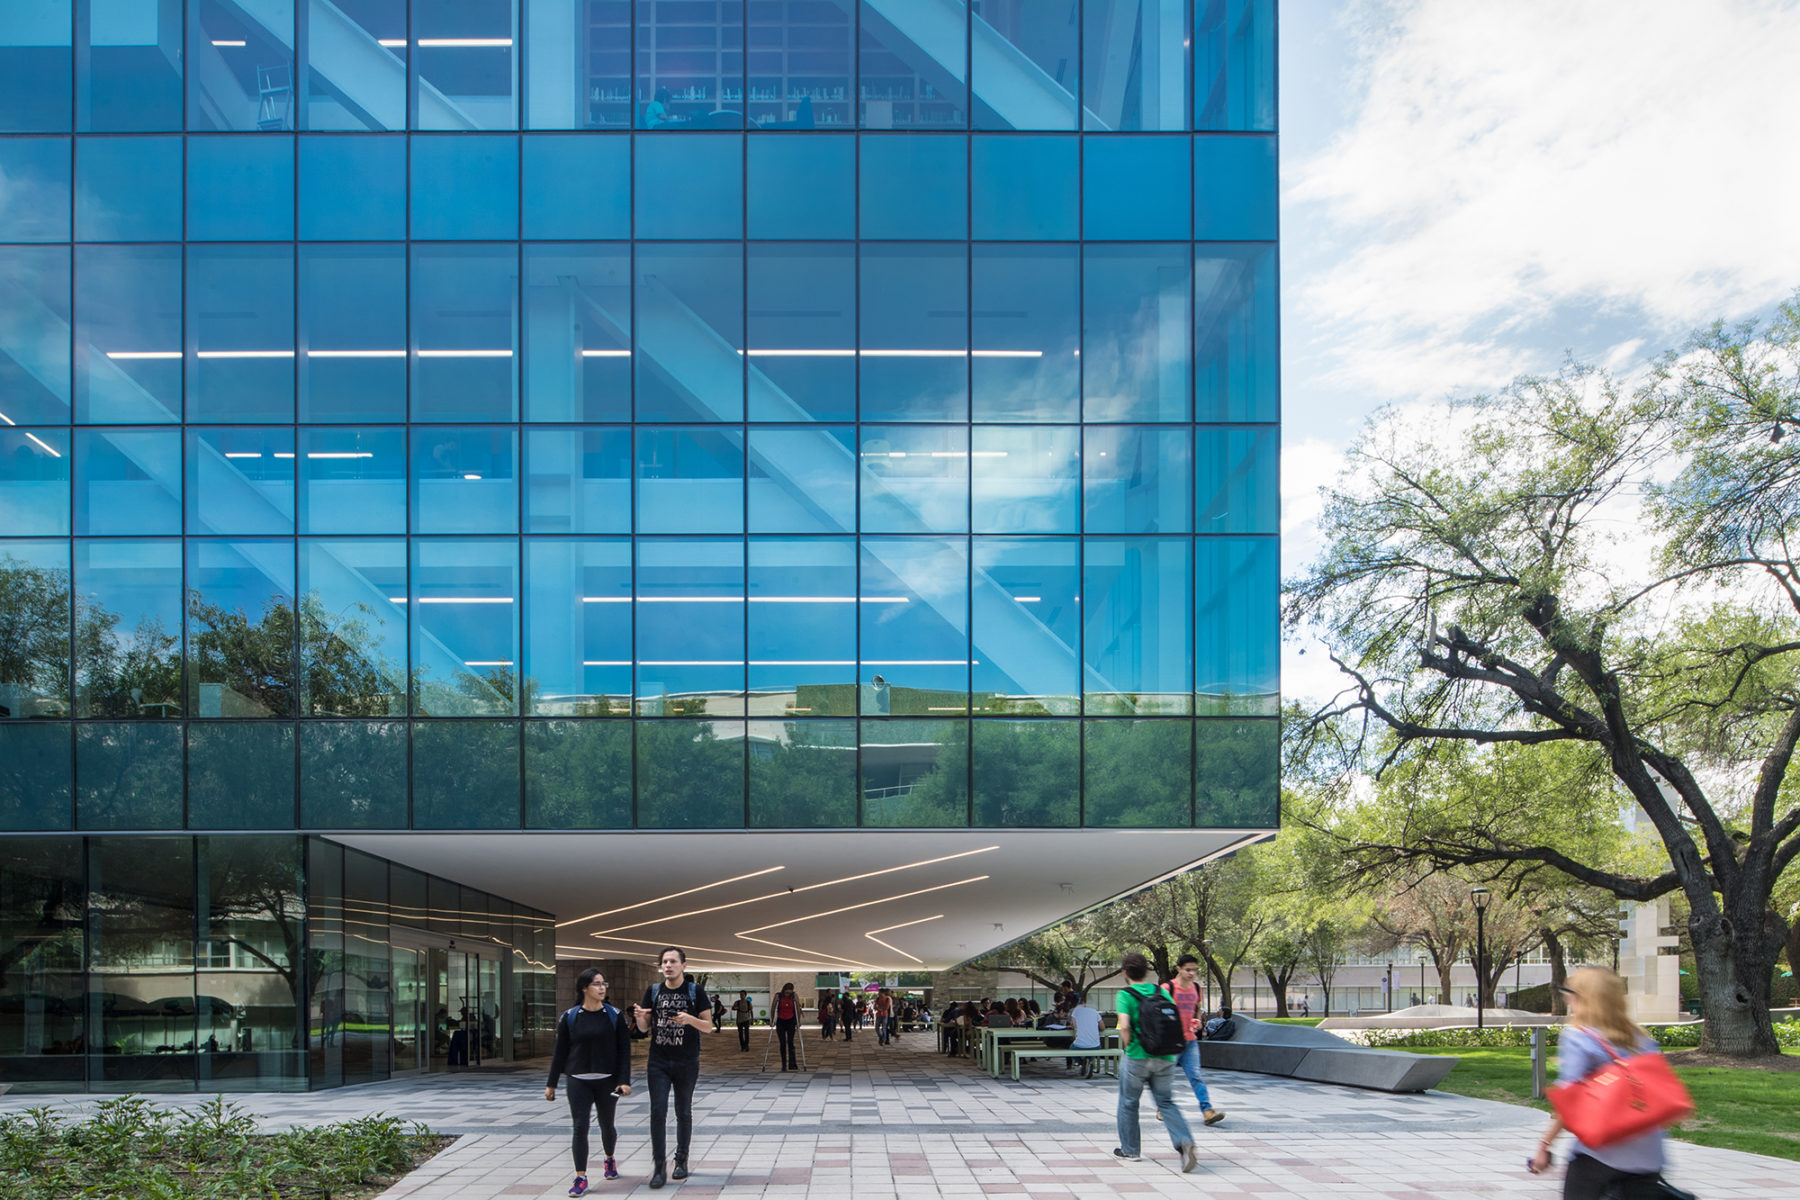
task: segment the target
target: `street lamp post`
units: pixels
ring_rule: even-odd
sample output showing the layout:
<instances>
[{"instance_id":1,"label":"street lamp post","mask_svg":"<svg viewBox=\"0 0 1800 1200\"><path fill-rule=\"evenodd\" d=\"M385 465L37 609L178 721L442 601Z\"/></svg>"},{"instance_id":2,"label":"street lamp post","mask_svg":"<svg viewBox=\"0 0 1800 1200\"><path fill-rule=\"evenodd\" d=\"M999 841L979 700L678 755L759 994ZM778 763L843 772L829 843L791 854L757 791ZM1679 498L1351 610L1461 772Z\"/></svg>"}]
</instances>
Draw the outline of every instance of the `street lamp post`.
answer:
<instances>
[{"instance_id":1,"label":"street lamp post","mask_svg":"<svg viewBox=\"0 0 1800 1200\"><path fill-rule=\"evenodd\" d=\"M1478 1029L1484 1028L1484 1005L1483 984L1485 977L1485 930L1484 926L1485 910L1492 896L1487 887L1475 887L1469 892L1477 913L1477 948L1475 965Z\"/></svg>"},{"instance_id":2,"label":"street lamp post","mask_svg":"<svg viewBox=\"0 0 1800 1200\"><path fill-rule=\"evenodd\" d=\"M1427 954L1419 953L1417 957L1420 969L1420 1004L1428 1004L1425 979L1425 966L1427 959Z\"/></svg>"}]
</instances>

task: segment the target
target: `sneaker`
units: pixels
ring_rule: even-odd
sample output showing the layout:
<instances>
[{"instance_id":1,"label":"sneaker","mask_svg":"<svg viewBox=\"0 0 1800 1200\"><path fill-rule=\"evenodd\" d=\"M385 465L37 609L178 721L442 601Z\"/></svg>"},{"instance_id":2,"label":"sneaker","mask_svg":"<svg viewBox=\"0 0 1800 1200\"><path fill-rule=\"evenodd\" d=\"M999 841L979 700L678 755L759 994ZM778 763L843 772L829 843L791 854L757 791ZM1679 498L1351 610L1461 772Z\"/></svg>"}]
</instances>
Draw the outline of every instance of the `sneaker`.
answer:
<instances>
[{"instance_id":1,"label":"sneaker","mask_svg":"<svg viewBox=\"0 0 1800 1200\"><path fill-rule=\"evenodd\" d=\"M1127 1153L1121 1148L1114 1148L1112 1152L1114 1158L1127 1161L1140 1161L1141 1155L1133 1153Z\"/></svg>"},{"instance_id":2,"label":"sneaker","mask_svg":"<svg viewBox=\"0 0 1800 1200\"><path fill-rule=\"evenodd\" d=\"M588 1179L582 1175L577 1175L567 1194L571 1197L580 1197L585 1195L589 1189Z\"/></svg>"},{"instance_id":3,"label":"sneaker","mask_svg":"<svg viewBox=\"0 0 1800 1200\"><path fill-rule=\"evenodd\" d=\"M686 1158L677 1155L674 1161L674 1166L670 1177L677 1181L686 1179L689 1174Z\"/></svg>"},{"instance_id":4,"label":"sneaker","mask_svg":"<svg viewBox=\"0 0 1800 1200\"><path fill-rule=\"evenodd\" d=\"M607 1157L604 1162L604 1166L603 1177L609 1180L620 1178L620 1176L615 1158Z\"/></svg>"},{"instance_id":5,"label":"sneaker","mask_svg":"<svg viewBox=\"0 0 1800 1200\"><path fill-rule=\"evenodd\" d=\"M1154 1111L1155 1118L1159 1123L1164 1120L1163 1116L1159 1109Z\"/></svg>"},{"instance_id":6,"label":"sneaker","mask_svg":"<svg viewBox=\"0 0 1800 1200\"><path fill-rule=\"evenodd\" d=\"M1198 1157L1195 1145L1191 1141L1182 1143L1178 1148L1181 1159L1183 1173L1192 1173L1198 1165Z\"/></svg>"},{"instance_id":7,"label":"sneaker","mask_svg":"<svg viewBox=\"0 0 1800 1200\"><path fill-rule=\"evenodd\" d=\"M665 1171L665 1165L661 1162L657 1162L648 1184L650 1189L659 1189L664 1187L667 1181Z\"/></svg>"},{"instance_id":8,"label":"sneaker","mask_svg":"<svg viewBox=\"0 0 1800 1200\"><path fill-rule=\"evenodd\" d=\"M1225 1111L1211 1108L1204 1110L1203 1117L1204 1124L1208 1126L1215 1125L1224 1120L1226 1115Z\"/></svg>"}]
</instances>

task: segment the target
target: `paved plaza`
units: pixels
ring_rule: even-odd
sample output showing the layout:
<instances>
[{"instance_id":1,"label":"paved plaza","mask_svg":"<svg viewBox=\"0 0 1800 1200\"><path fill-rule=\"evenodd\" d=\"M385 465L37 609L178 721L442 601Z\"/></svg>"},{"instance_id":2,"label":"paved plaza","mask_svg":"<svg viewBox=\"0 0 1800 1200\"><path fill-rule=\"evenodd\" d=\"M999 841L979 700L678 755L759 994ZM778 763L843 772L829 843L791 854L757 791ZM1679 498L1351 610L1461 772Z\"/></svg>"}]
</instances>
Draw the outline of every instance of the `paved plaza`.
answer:
<instances>
[{"instance_id":1,"label":"paved plaza","mask_svg":"<svg viewBox=\"0 0 1800 1200\"><path fill-rule=\"evenodd\" d=\"M937 1054L933 1034L905 1034L885 1048L872 1035L821 1045L814 1035L805 1040L810 1069L794 1074L762 1069L765 1031L757 1029L751 1053L741 1053L730 1027L707 1041L695 1116L691 1179L655 1194L673 1200L905 1200L997 1196L1068 1197L1095 1200L1163 1194L1233 1200L1372 1198L1439 1200L1462 1197L1552 1199L1560 1194L1560 1176L1531 1177L1521 1165L1544 1121L1534 1110L1439 1093L1399 1096L1226 1071L1209 1074L1215 1105L1230 1111L1223 1125L1196 1129L1199 1169L1185 1177L1146 1096L1141 1162L1113 1160L1115 1083L1109 1078L1083 1080L1056 1060L1028 1065L1023 1083L991 1079L968 1061ZM235 1098L272 1127L315 1124L383 1111L460 1137L451 1147L388 1191L383 1200L488 1200L563 1196L571 1178L566 1104L542 1100L544 1063L298 1094L254 1093ZM1793 1162L1672 1142L1670 1179L1709 1200L1800 1198ZM650 1196L646 1098L639 1053L636 1092L619 1106L621 1180L601 1180L598 1137L594 1136L593 1195ZM49 1102L66 1109L93 1103L94 1097L0 1096L0 1112ZM1176 1098L1191 1119L1198 1110L1184 1084ZM205 1097L167 1096L158 1102L190 1106Z\"/></svg>"}]
</instances>

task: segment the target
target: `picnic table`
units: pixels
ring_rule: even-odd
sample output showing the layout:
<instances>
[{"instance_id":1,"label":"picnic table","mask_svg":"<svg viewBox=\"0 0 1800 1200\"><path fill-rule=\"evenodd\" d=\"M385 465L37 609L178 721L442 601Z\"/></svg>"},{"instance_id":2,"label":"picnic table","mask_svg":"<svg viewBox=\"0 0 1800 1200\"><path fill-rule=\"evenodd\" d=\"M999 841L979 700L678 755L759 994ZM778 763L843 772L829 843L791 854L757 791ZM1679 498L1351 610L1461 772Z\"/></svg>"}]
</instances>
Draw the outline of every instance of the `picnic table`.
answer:
<instances>
[{"instance_id":1,"label":"picnic table","mask_svg":"<svg viewBox=\"0 0 1800 1200\"><path fill-rule=\"evenodd\" d=\"M1029 1027L984 1027L979 1030L981 1037L977 1044L977 1065L997 1079L1005 1065L1004 1060L1008 1044L1015 1042L1034 1042L1043 1046L1046 1036L1060 1038L1064 1036L1073 1037L1073 1030L1042 1030ZM1102 1030L1102 1047L1118 1046L1118 1031L1114 1029Z\"/></svg>"}]
</instances>

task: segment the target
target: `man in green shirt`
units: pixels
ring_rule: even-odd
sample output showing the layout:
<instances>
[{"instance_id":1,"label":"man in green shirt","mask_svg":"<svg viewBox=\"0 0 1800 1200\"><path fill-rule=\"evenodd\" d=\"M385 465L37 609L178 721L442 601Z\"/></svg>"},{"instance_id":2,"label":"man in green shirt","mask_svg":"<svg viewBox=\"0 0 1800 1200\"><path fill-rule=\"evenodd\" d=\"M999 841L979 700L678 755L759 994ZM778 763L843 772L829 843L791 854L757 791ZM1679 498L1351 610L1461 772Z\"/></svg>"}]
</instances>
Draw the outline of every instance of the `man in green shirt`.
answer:
<instances>
[{"instance_id":1,"label":"man in green shirt","mask_svg":"<svg viewBox=\"0 0 1800 1200\"><path fill-rule=\"evenodd\" d=\"M1145 1086L1149 1086L1167 1132L1181 1157L1183 1173L1195 1170L1197 1157L1190 1128L1173 1099L1173 1083L1180 1046L1167 1053L1151 1053L1157 1034L1167 1034L1160 1026L1170 1023L1175 1040L1181 1038L1177 1016L1162 1017L1164 1003L1173 1011L1173 1005L1149 979L1149 962L1141 952L1128 952L1120 962L1129 985L1117 997L1118 1023L1124 1054L1120 1062L1117 1113L1119 1144L1112 1153L1124 1161L1140 1159L1139 1103ZM1146 1006L1158 1006L1157 1013L1146 1013Z\"/></svg>"}]
</instances>

